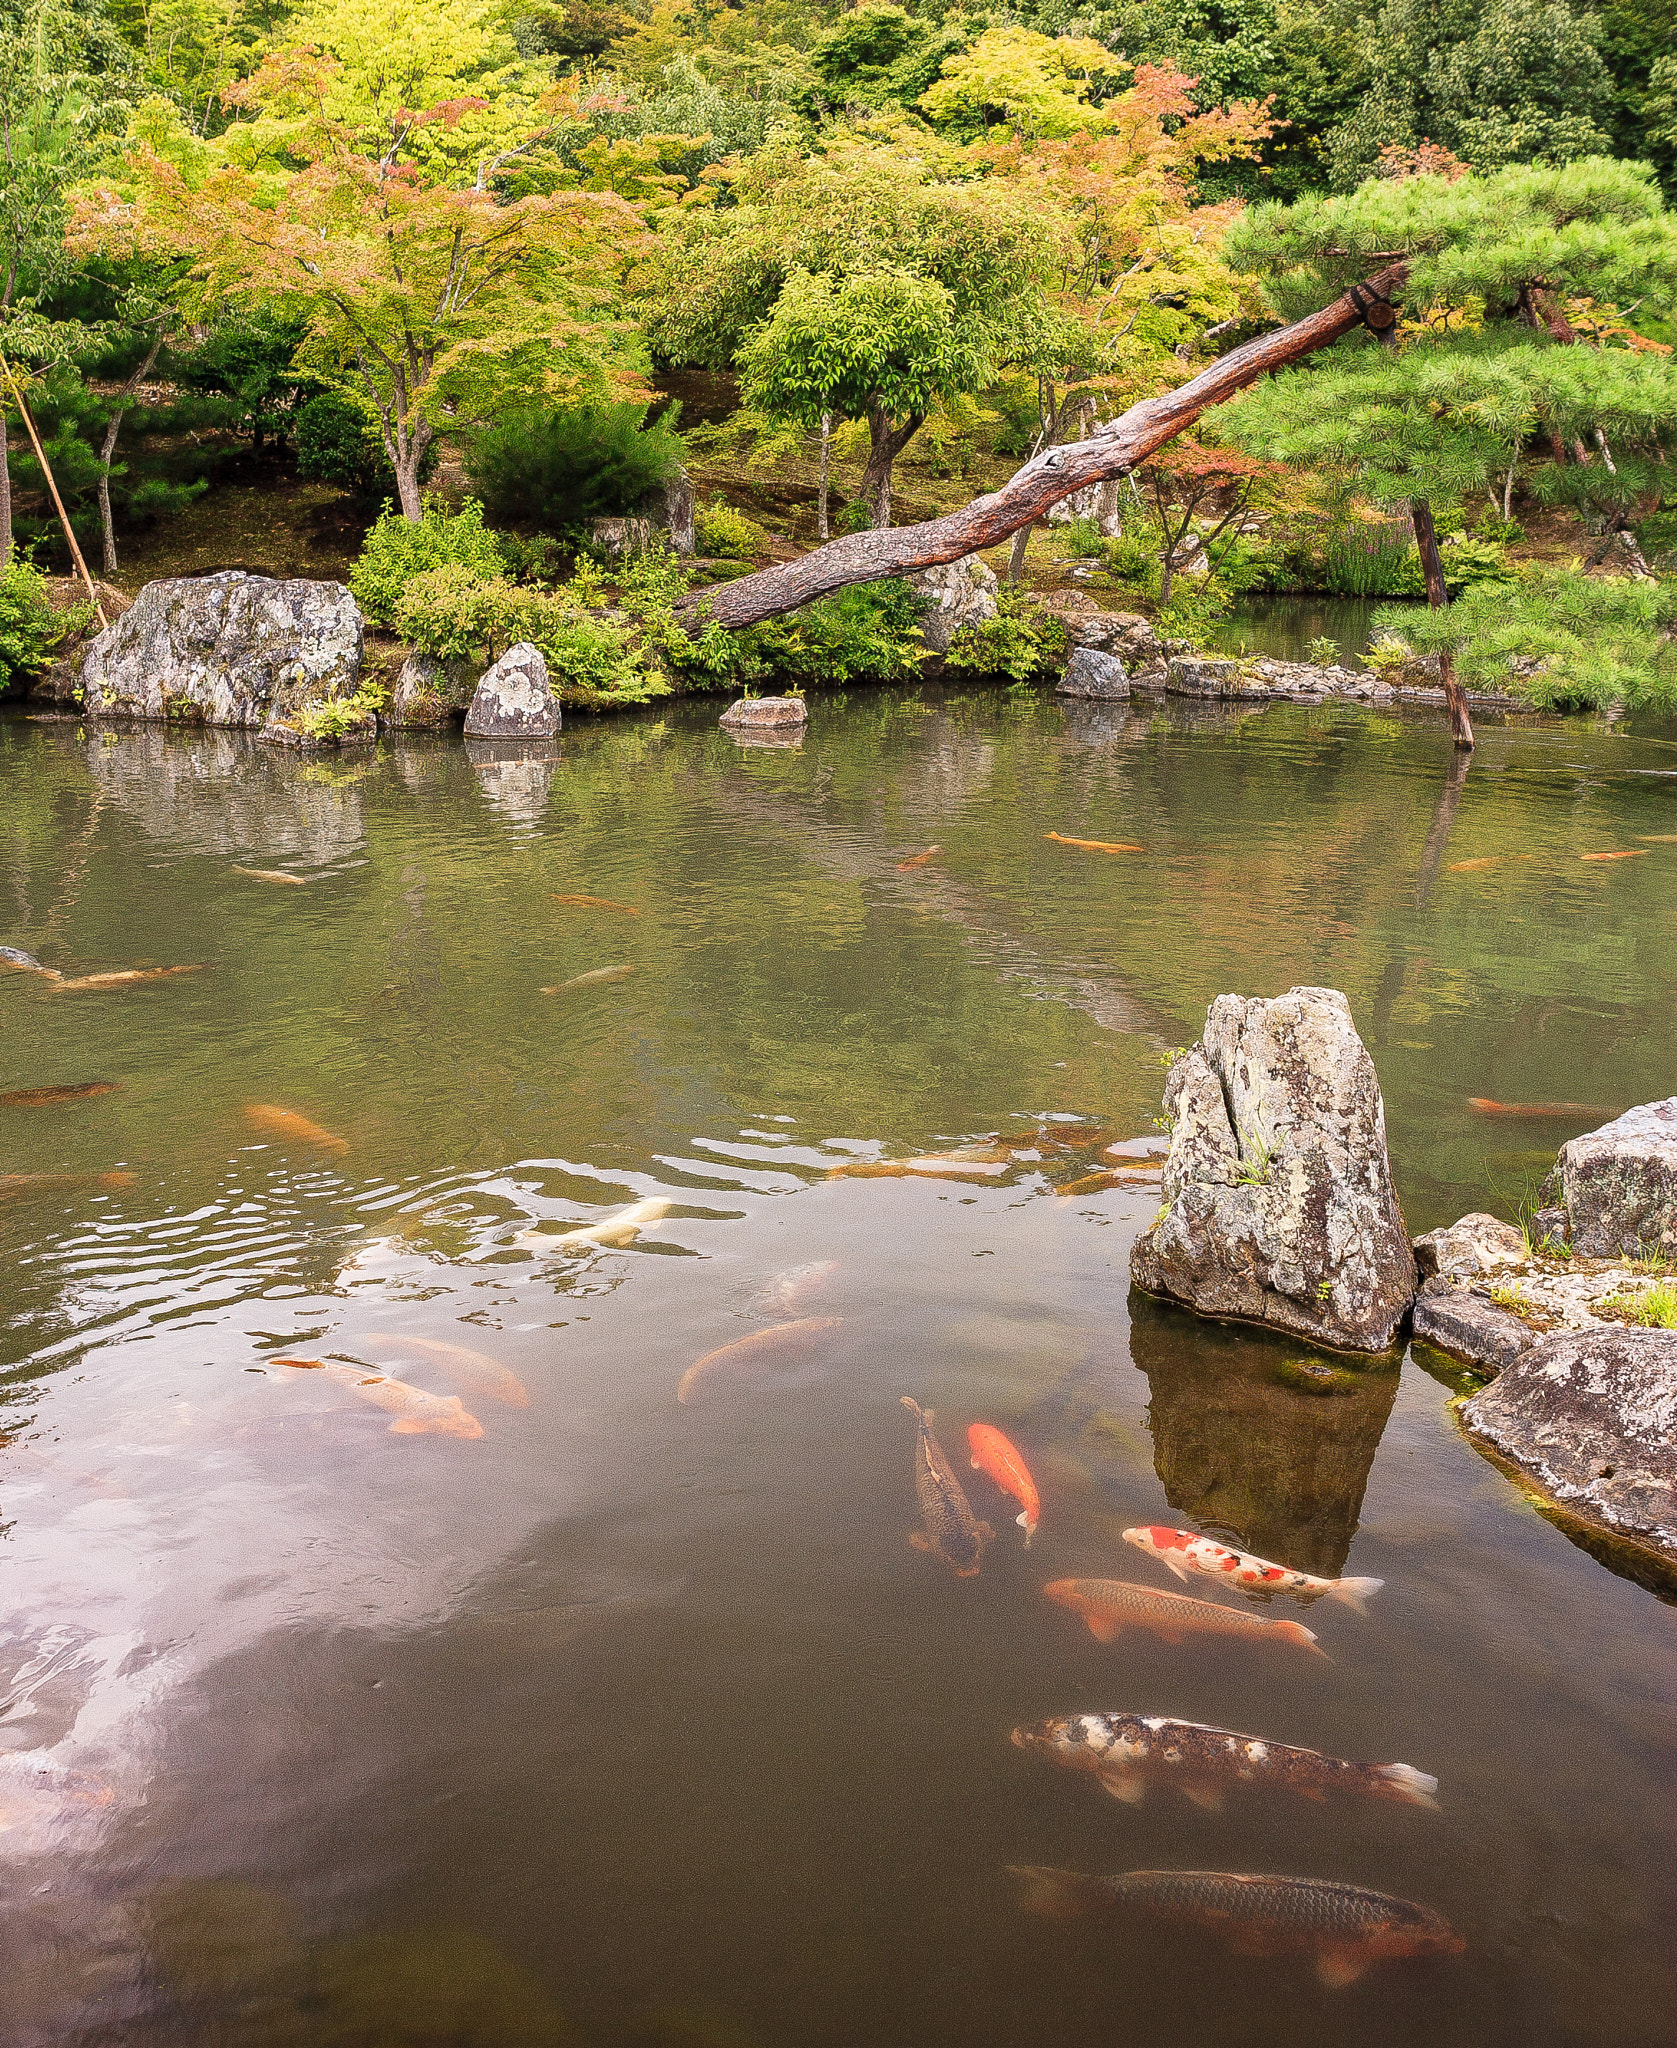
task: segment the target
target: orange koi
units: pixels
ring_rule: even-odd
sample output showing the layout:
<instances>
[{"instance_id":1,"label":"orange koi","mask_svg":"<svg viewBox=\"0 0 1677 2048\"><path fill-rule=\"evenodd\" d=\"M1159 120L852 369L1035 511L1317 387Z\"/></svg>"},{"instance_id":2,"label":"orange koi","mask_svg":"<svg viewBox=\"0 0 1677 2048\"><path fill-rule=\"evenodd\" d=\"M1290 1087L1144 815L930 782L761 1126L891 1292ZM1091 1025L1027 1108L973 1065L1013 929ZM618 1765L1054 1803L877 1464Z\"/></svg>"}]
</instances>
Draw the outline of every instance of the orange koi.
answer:
<instances>
[{"instance_id":1,"label":"orange koi","mask_svg":"<svg viewBox=\"0 0 1677 2048\"><path fill-rule=\"evenodd\" d=\"M485 1435L480 1421L466 1410L459 1396L439 1397L395 1378L368 1373L366 1369L335 1361L283 1358L273 1362L296 1369L319 1370L363 1399L396 1417L389 1425L390 1434L444 1434L471 1440Z\"/></svg>"},{"instance_id":2,"label":"orange koi","mask_svg":"<svg viewBox=\"0 0 1677 2048\"><path fill-rule=\"evenodd\" d=\"M1093 1636L1104 1644L1113 1641L1127 1627L1140 1627L1173 1644L1195 1635L1284 1642L1325 1658L1313 1632L1293 1620L1266 1620L1245 1611L1127 1582L1096 1579L1061 1579L1044 1586L1045 1596L1082 1617Z\"/></svg>"},{"instance_id":3,"label":"orange koi","mask_svg":"<svg viewBox=\"0 0 1677 2048\"><path fill-rule=\"evenodd\" d=\"M1505 1104L1494 1099L1467 1097L1467 1106L1482 1115L1535 1118L1569 1118L1593 1116L1612 1116L1615 1112L1606 1108L1578 1103Z\"/></svg>"},{"instance_id":4,"label":"orange koi","mask_svg":"<svg viewBox=\"0 0 1677 2048\"><path fill-rule=\"evenodd\" d=\"M1108 853L1139 853L1146 850L1140 844L1103 842L1050 832L1044 835L1047 840L1083 849Z\"/></svg>"},{"instance_id":5,"label":"orange koi","mask_svg":"<svg viewBox=\"0 0 1677 2048\"><path fill-rule=\"evenodd\" d=\"M381 1351L416 1353L432 1359L471 1389L514 1408L527 1408L530 1404L529 1392L511 1371L482 1352L445 1341L395 1333L380 1333L360 1339L361 1347Z\"/></svg>"},{"instance_id":6,"label":"orange koi","mask_svg":"<svg viewBox=\"0 0 1677 2048\"><path fill-rule=\"evenodd\" d=\"M1491 870L1511 862L1530 861L1534 856L1527 854L1512 856L1492 856L1469 859L1448 864L1448 873L1465 873Z\"/></svg>"},{"instance_id":7,"label":"orange koi","mask_svg":"<svg viewBox=\"0 0 1677 2048\"><path fill-rule=\"evenodd\" d=\"M1637 848L1632 850L1594 852L1582 854L1578 857L1583 861L1596 862L1620 861L1631 858L1648 857L1646 848Z\"/></svg>"},{"instance_id":8,"label":"orange koi","mask_svg":"<svg viewBox=\"0 0 1677 2048\"><path fill-rule=\"evenodd\" d=\"M329 1150L346 1151L349 1147L344 1139L324 1129L302 1115L278 1105L253 1103L245 1105L243 1113L246 1122L255 1129L280 1139L317 1145Z\"/></svg>"},{"instance_id":9,"label":"orange koi","mask_svg":"<svg viewBox=\"0 0 1677 2048\"><path fill-rule=\"evenodd\" d=\"M1028 1549L1040 1518L1040 1499L1036 1485L1021 1453L1003 1432L989 1424L973 1423L967 1430L972 1468L983 1472L1001 1488L1020 1502L1022 1511L1015 1519L1025 1532L1025 1545Z\"/></svg>"},{"instance_id":10,"label":"orange koi","mask_svg":"<svg viewBox=\"0 0 1677 2048\"><path fill-rule=\"evenodd\" d=\"M560 894L549 892L551 901L567 906L612 911L638 918L642 913L638 908L615 900L584 894Z\"/></svg>"},{"instance_id":11,"label":"orange koi","mask_svg":"<svg viewBox=\"0 0 1677 2048\"><path fill-rule=\"evenodd\" d=\"M932 845L921 853L898 863L897 872L907 872L924 866L943 850L940 845Z\"/></svg>"},{"instance_id":12,"label":"orange koi","mask_svg":"<svg viewBox=\"0 0 1677 2048\"><path fill-rule=\"evenodd\" d=\"M688 1406L717 1390L719 1383L727 1381L754 1386L790 1365L803 1362L822 1335L841 1326L842 1318L826 1316L805 1318L761 1329L704 1355L688 1368L678 1385L677 1400Z\"/></svg>"},{"instance_id":13,"label":"orange koi","mask_svg":"<svg viewBox=\"0 0 1677 2048\"><path fill-rule=\"evenodd\" d=\"M1061 1196L1080 1196L1108 1190L1115 1187L1135 1184L1134 1177L1122 1174L1116 1171L1104 1170L1084 1175L1055 1187L1054 1194Z\"/></svg>"},{"instance_id":14,"label":"orange koi","mask_svg":"<svg viewBox=\"0 0 1677 2048\"><path fill-rule=\"evenodd\" d=\"M105 972L74 978L55 978L52 983L54 992L70 992L102 989L153 981L206 970L207 962L173 966Z\"/></svg>"},{"instance_id":15,"label":"orange koi","mask_svg":"<svg viewBox=\"0 0 1677 2048\"><path fill-rule=\"evenodd\" d=\"M92 1184L109 1189L125 1188L135 1182L136 1174L125 1171L84 1173L41 1173L37 1172L0 1175L0 1198L32 1187L69 1186Z\"/></svg>"}]
</instances>

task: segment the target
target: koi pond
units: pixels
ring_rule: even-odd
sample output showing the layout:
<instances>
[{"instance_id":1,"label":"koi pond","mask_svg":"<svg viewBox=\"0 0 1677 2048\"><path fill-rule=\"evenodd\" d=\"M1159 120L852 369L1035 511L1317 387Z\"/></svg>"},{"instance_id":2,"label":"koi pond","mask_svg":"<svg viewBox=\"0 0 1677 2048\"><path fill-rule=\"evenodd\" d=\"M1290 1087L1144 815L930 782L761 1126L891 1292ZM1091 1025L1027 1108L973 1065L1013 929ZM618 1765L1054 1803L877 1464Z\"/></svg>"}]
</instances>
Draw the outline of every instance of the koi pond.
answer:
<instances>
[{"instance_id":1,"label":"koi pond","mask_svg":"<svg viewBox=\"0 0 1677 2048\"><path fill-rule=\"evenodd\" d=\"M1343 988L1384 1084L1396 1184L1415 1232L1483 1206L1513 1218L1565 1138L1677 1084L1677 734L1624 722L1484 720L1469 768L1436 718L1288 705L1199 714L928 692L815 700L802 747L736 746L707 702L569 731L543 755L420 740L303 760L227 735L0 721L0 942L38 961L0 974L0 1892L0 2039L33 2046L738 2048L1664 2047L1677 2001L1677 1609L1569 1540L1458 1435L1441 1358L1347 1361L1129 1298L1126 1254L1160 1199L1145 1166L1104 1187L1109 1143L1154 1141L1164 1065L1218 993ZM1437 1800L1334 1797L1261 1773L1202 1805L1156 1783L1136 1802L1010 1736L1056 1716L1168 1716L1438 1780ZM1190 1527L1310 1574L1383 1579L1367 1603L1223 1600L1316 1633L1098 1637L1048 1583L1089 1577L1195 1594L1121 1537L1140 1523ZM1315 1965L1287 1906L1248 1922L1026 1909L1067 1903L1066 1882L1016 1872L1269 1874L1365 1887L1440 1915L1450 1940ZM973 1577L914 1545L919 1428L901 1398L919 1402L992 1541ZM967 1448L973 1422L1005 1432L1041 1492L1035 1541Z\"/></svg>"}]
</instances>

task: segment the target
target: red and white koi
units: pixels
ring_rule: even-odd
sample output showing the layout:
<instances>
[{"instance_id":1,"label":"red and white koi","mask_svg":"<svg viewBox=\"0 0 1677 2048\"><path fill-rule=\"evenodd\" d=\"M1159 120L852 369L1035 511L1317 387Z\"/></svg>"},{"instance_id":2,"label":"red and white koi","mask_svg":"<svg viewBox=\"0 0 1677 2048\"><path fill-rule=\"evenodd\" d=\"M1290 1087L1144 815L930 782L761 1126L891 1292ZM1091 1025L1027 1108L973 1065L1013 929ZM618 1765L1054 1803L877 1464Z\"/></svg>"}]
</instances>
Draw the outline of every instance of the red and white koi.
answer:
<instances>
[{"instance_id":1,"label":"red and white koi","mask_svg":"<svg viewBox=\"0 0 1677 2048\"><path fill-rule=\"evenodd\" d=\"M1383 1579L1368 1577L1325 1578L1290 1568L1230 1548L1196 1532L1152 1525L1129 1528L1122 1533L1125 1541L1159 1560L1185 1583L1193 1573L1255 1591L1288 1593L1307 1599L1322 1597L1338 1599L1358 1613L1366 1612L1363 1602L1384 1585Z\"/></svg>"}]
</instances>

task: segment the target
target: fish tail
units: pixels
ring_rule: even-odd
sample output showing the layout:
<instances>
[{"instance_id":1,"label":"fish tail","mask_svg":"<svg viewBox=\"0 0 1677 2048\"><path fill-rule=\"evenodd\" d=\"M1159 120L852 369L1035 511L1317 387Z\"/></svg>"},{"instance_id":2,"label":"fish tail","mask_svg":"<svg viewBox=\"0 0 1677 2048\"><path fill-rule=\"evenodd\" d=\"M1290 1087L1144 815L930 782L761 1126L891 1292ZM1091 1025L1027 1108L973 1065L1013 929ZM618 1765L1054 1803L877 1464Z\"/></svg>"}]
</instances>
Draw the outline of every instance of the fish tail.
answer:
<instances>
[{"instance_id":1,"label":"fish tail","mask_svg":"<svg viewBox=\"0 0 1677 2048\"><path fill-rule=\"evenodd\" d=\"M1374 1774L1382 1783L1381 1788L1385 1796L1435 1811L1440 1810L1435 1796L1438 1788L1438 1779L1404 1763L1374 1766Z\"/></svg>"},{"instance_id":2,"label":"fish tail","mask_svg":"<svg viewBox=\"0 0 1677 2048\"><path fill-rule=\"evenodd\" d=\"M922 1425L929 1427L932 1422L934 1411L922 1409L918 1403L911 1397L905 1395L900 1398L901 1404L913 1413Z\"/></svg>"},{"instance_id":3,"label":"fish tail","mask_svg":"<svg viewBox=\"0 0 1677 2048\"><path fill-rule=\"evenodd\" d=\"M1314 1632L1296 1621L1285 1620L1270 1624L1282 1639L1296 1644L1327 1660L1327 1654L1320 1646Z\"/></svg>"},{"instance_id":4,"label":"fish tail","mask_svg":"<svg viewBox=\"0 0 1677 2048\"><path fill-rule=\"evenodd\" d=\"M1057 1918L1079 1918L1108 1901L1107 1888L1097 1879L1082 1873L1043 1866L1008 1866L1009 1874L1020 1880L1025 1888L1020 1903L1025 1910L1044 1917Z\"/></svg>"},{"instance_id":5,"label":"fish tail","mask_svg":"<svg viewBox=\"0 0 1677 2048\"><path fill-rule=\"evenodd\" d=\"M1034 1532L1034 1525L1026 1513L1022 1511L1016 1518L1016 1523L1025 1530L1025 1547L1029 1549Z\"/></svg>"},{"instance_id":6,"label":"fish tail","mask_svg":"<svg viewBox=\"0 0 1677 2048\"><path fill-rule=\"evenodd\" d=\"M1328 1588L1326 1597L1339 1600L1361 1615L1367 1612L1364 1602L1382 1587L1384 1583L1382 1579L1370 1577L1345 1577L1333 1582Z\"/></svg>"}]
</instances>

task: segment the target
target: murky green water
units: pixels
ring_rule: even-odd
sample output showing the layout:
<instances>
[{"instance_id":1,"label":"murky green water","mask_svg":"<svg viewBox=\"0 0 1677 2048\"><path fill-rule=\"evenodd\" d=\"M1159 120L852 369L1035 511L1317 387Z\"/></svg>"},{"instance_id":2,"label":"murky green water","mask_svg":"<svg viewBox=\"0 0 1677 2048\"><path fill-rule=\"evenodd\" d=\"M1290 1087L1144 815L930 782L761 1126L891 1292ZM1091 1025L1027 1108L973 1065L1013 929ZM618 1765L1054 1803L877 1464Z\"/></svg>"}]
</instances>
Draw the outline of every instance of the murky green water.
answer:
<instances>
[{"instance_id":1,"label":"murky green water","mask_svg":"<svg viewBox=\"0 0 1677 2048\"><path fill-rule=\"evenodd\" d=\"M1312 659L1312 644L1322 639L1332 641L1337 651L1332 658L1347 668L1360 671L1371 634L1374 615L1384 601L1321 594L1289 595L1254 595L1241 598L1210 629L1211 644L1230 653L1248 653L1301 663Z\"/></svg>"},{"instance_id":2,"label":"murky green water","mask_svg":"<svg viewBox=\"0 0 1677 2048\"><path fill-rule=\"evenodd\" d=\"M569 733L551 764L480 758L440 741L306 763L230 738L0 723L0 937L69 976L202 961L201 974L75 992L21 971L0 977L0 1091L103 1079L120 1092L0 1115L2 1284L0 1843L7 2043L581 2043L583 2048L1004 2048L1004 2044L1663 2044L1672 2037L1677 1614L1541 1521L1456 1435L1442 1385L1408 1359L1321 1400L1276 1376L1297 1348L1127 1301L1126 1252L1156 1193L1055 1194L1095 1134L1146 1134L1168 1049L1191 1039L1216 992L1343 987L1384 1080L1397 1179L1412 1228L1519 1200L1586 1113L1484 1117L1466 1099L1622 1107L1675 1086L1677 842L1674 736L1488 724L1464 781L1438 724L1289 706L1222 717L862 695L817 704L801 751L735 748L706 707ZM1116 1923L1040 1921L1019 1911L1012 1864L1290 1872L1367 1884L1441 1910L1468 1947L1324 1991L1301 1962ZM1014 1749L1015 1724L1099 1708L1166 1713L1437 1774L1443 1812L1244 1795L1213 1815L1159 1792L1131 1807ZM1119 1531L1193 1519L1291 1563L1384 1577L1368 1615L1310 1610L1331 1662L1231 1643L1095 1642L1041 1587L1077 1573L1172 1585ZM967 1582L916 1550L907 1392L927 1403L963 1472L966 1423L996 1422L1026 1450L1045 1500L1031 1551L987 1480L970 1485L1002 1536ZM787 1315L837 1317L785 1380L679 1405L675 1387L698 1357ZM832 1168L1040 1128L1074 1148L975 1182L841 1176ZM376 1365L476 1416L482 1435L392 1433L390 1416L290 1357ZM518 1247L650 1196L674 1206L623 1246ZM468 1345L518 1378L529 1405L498 1400L411 1339ZM1143 844L1139 856L1080 853L1047 832Z\"/></svg>"}]
</instances>

